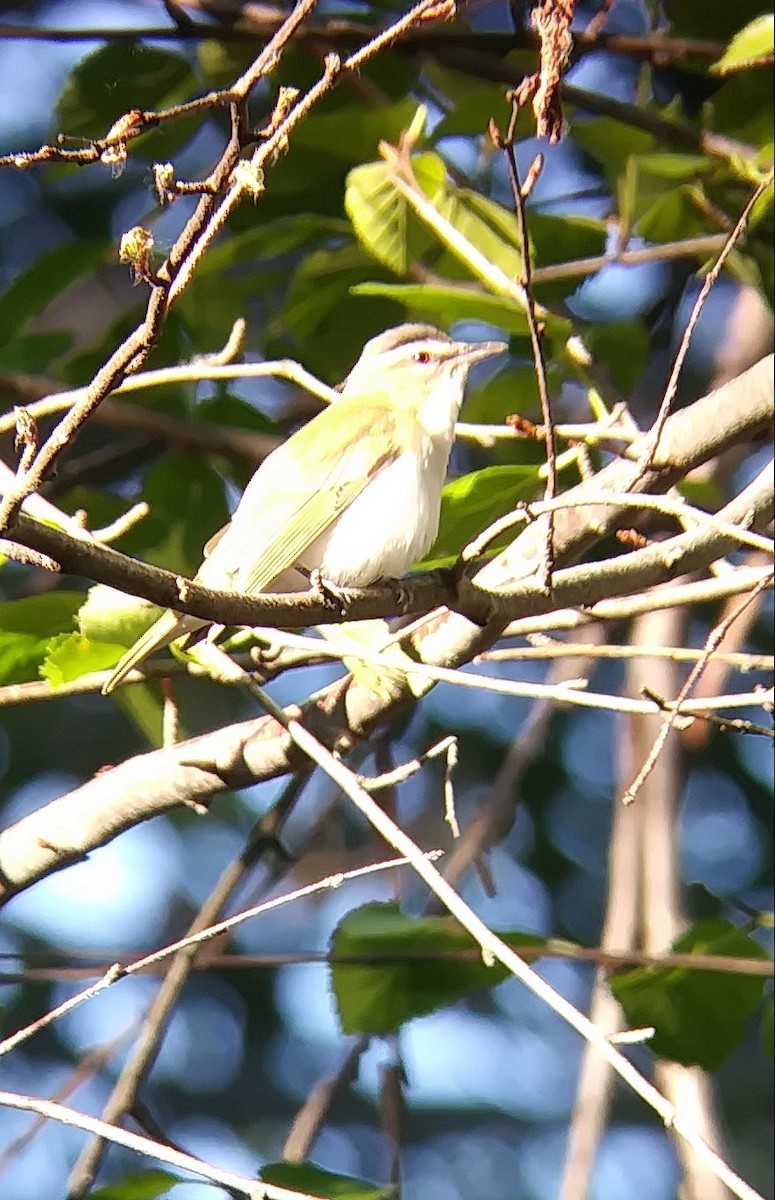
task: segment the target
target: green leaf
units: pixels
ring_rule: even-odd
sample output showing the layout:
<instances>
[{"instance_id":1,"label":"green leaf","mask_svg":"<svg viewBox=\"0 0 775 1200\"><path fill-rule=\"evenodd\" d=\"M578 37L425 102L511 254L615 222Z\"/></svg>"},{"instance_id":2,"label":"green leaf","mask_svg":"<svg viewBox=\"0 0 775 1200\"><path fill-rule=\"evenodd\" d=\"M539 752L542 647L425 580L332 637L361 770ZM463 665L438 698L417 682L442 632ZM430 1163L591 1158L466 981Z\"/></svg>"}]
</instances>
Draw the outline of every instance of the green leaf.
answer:
<instances>
[{"instance_id":1,"label":"green leaf","mask_svg":"<svg viewBox=\"0 0 775 1200\"><path fill-rule=\"evenodd\" d=\"M91 1200L154 1200L166 1194L181 1181L178 1177L162 1170L149 1170L125 1175L119 1180L100 1188L91 1193Z\"/></svg>"},{"instance_id":2,"label":"green leaf","mask_svg":"<svg viewBox=\"0 0 775 1200\"><path fill-rule=\"evenodd\" d=\"M630 1028L653 1026L657 1032L649 1044L657 1055L688 1065L696 1064L709 1071L717 1069L741 1039L748 1019L763 997L765 979L746 975L670 967L643 967L612 975L610 982L611 989L622 1007ZM767 959L766 953L753 938L739 931L732 923L720 918L700 921L672 944L672 952Z\"/></svg>"},{"instance_id":3,"label":"green leaf","mask_svg":"<svg viewBox=\"0 0 775 1200\"><path fill-rule=\"evenodd\" d=\"M642 215L635 222L635 231L646 240L656 243L678 240L707 233L707 227L696 204L692 200L692 196L700 190L692 185L682 185L676 187L662 188L660 194L645 211L641 208Z\"/></svg>"},{"instance_id":4,"label":"green leaf","mask_svg":"<svg viewBox=\"0 0 775 1200\"><path fill-rule=\"evenodd\" d=\"M426 570L452 565L466 545L494 521L514 509L518 502L533 499L542 486L538 465L499 465L485 468L468 474L445 485L442 495L439 534L426 559L419 565L419 569ZM487 549L496 550L516 535L511 529Z\"/></svg>"},{"instance_id":5,"label":"green leaf","mask_svg":"<svg viewBox=\"0 0 775 1200\"><path fill-rule=\"evenodd\" d=\"M721 75L771 63L775 52L775 16L771 13L764 13L750 22L734 36L721 58L710 67L711 71Z\"/></svg>"},{"instance_id":6,"label":"green leaf","mask_svg":"<svg viewBox=\"0 0 775 1200\"><path fill-rule=\"evenodd\" d=\"M757 70L749 72L736 72L728 75L719 88L705 106L706 119L714 132L726 134L761 150L771 144L773 139L773 105L772 72ZM738 163L732 158L729 167L740 178L751 181L751 162ZM737 217L741 204L739 190L735 189L735 193L728 198L729 211ZM771 165L770 159L764 165Z\"/></svg>"},{"instance_id":7,"label":"green leaf","mask_svg":"<svg viewBox=\"0 0 775 1200\"><path fill-rule=\"evenodd\" d=\"M628 160L634 155L642 155L659 149L659 144L653 135L610 117L599 117L574 124L573 136L575 141L601 164L611 185L615 185Z\"/></svg>"},{"instance_id":8,"label":"green leaf","mask_svg":"<svg viewBox=\"0 0 775 1200\"><path fill-rule=\"evenodd\" d=\"M150 504L151 513L142 523L142 536L145 560L190 577L201 565L203 548L212 535L229 519L222 477L200 457L192 455L177 455L164 459L147 474L143 488L143 498Z\"/></svg>"},{"instance_id":9,"label":"green leaf","mask_svg":"<svg viewBox=\"0 0 775 1200\"><path fill-rule=\"evenodd\" d=\"M516 412L522 415L540 414L540 400L534 365L514 365L510 363L467 395L462 418L465 422L500 424L509 416ZM549 361L547 367L549 392L553 395L558 393L563 382L563 372ZM530 443L510 440L501 444L507 448L511 456L508 461L512 463L514 451L522 449ZM487 447L489 453L498 447Z\"/></svg>"},{"instance_id":10,"label":"green leaf","mask_svg":"<svg viewBox=\"0 0 775 1200\"><path fill-rule=\"evenodd\" d=\"M55 688L60 687L86 674L112 667L118 660L126 647L103 642L92 642L79 633L60 635L49 642L47 653L40 670L41 676Z\"/></svg>"},{"instance_id":11,"label":"green leaf","mask_svg":"<svg viewBox=\"0 0 775 1200\"><path fill-rule=\"evenodd\" d=\"M417 109L417 102L410 96L393 105L372 107L345 105L340 111L332 112L317 111L293 132L293 150L306 150L353 163L361 162L373 156L381 140L396 141L403 130L409 127Z\"/></svg>"},{"instance_id":12,"label":"green leaf","mask_svg":"<svg viewBox=\"0 0 775 1200\"><path fill-rule=\"evenodd\" d=\"M395 1200L395 1189L391 1186L381 1186L365 1180L329 1172L310 1162L298 1163L279 1162L265 1165L260 1174L260 1180L268 1184L294 1190L327 1200Z\"/></svg>"},{"instance_id":13,"label":"green leaf","mask_svg":"<svg viewBox=\"0 0 775 1200\"><path fill-rule=\"evenodd\" d=\"M152 746L159 747L163 744L163 694L159 683L149 683L144 685L122 688L111 697L129 720L133 722ZM186 733L182 724L178 735L184 740Z\"/></svg>"},{"instance_id":14,"label":"green leaf","mask_svg":"<svg viewBox=\"0 0 775 1200\"><path fill-rule=\"evenodd\" d=\"M480 80L469 74L442 66L430 56L422 71L431 82L436 92L446 96L450 102L448 109L440 122L433 127L432 136L435 143L448 136L467 136L486 135L488 120L503 113L503 84ZM514 78L520 78L534 70L534 51L516 51L508 54L508 65L514 68ZM515 132L517 141L529 136L534 130L532 110L528 104L521 109Z\"/></svg>"},{"instance_id":15,"label":"green leaf","mask_svg":"<svg viewBox=\"0 0 775 1200\"><path fill-rule=\"evenodd\" d=\"M160 608L145 600L125 594L106 585L96 585L89 589L86 598L77 615L77 624L80 633L91 642L118 645L125 649L134 644L137 639L162 612Z\"/></svg>"},{"instance_id":16,"label":"green leaf","mask_svg":"<svg viewBox=\"0 0 775 1200\"><path fill-rule=\"evenodd\" d=\"M4 343L0 347L0 368L31 374L42 373L48 369L53 360L66 353L73 346L74 336L68 331L63 330L49 333L39 333L23 335Z\"/></svg>"},{"instance_id":17,"label":"green leaf","mask_svg":"<svg viewBox=\"0 0 775 1200\"><path fill-rule=\"evenodd\" d=\"M396 303L384 298L368 306L351 293L355 285L379 272L372 258L358 245L354 243L334 249L322 249L307 255L296 270L287 291L284 308L272 326L272 334L279 338L289 334L292 348L304 344L305 365L319 377L335 381L340 379L357 358L364 343L371 336L397 322L401 311ZM270 355L286 352L286 344L282 343L277 347L269 346Z\"/></svg>"},{"instance_id":18,"label":"green leaf","mask_svg":"<svg viewBox=\"0 0 775 1200\"><path fill-rule=\"evenodd\" d=\"M564 215L560 217L531 210L528 215L529 234L534 245L534 263L536 267L565 262L569 260L602 255L605 251L607 235L606 223L593 217Z\"/></svg>"},{"instance_id":19,"label":"green leaf","mask_svg":"<svg viewBox=\"0 0 775 1200\"><path fill-rule=\"evenodd\" d=\"M74 282L94 269L95 265L105 258L105 247L101 244L74 240L44 252L28 267L14 278L0 299L0 328L3 332L4 343L16 335L31 317L40 315L52 300L68 289Z\"/></svg>"},{"instance_id":20,"label":"green leaf","mask_svg":"<svg viewBox=\"0 0 775 1200\"><path fill-rule=\"evenodd\" d=\"M740 28L742 22L755 17L763 9L762 0L735 0L735 3L704 3L698 4L696 0L663 0L662 7L670 23L673 36L695 37L704 39L727 40Z\"/></svg>"},{"instance_id":21,"label":"green leaf","mask_svg":"<svg viewBox=\"0 0 775 1200\"><path fill-rule=\"evenodd\" d=\"M183 85L193 92L196 81L186 57L137 42L130 43L109 41L79 62L67 78L56 107L56 120L62 130L70 136L79 135L87 138L104 136L117 118L134 109L154 109L165 106L183 95Z\"/></svg>"},{"instance_id":22,"label":"green leaf","mask_svg":"<svg viewBox=\"0 0 775 1200\"><path fill-rule=\"evenodd\" d=\"M105 585L94 585L89 591L75 618L78 632L63 635L49 640L40 673L54 687L61 686L93 671L103 670L113 666L121 656L161 613L161 609L144 600L133 597Z\"/></svg>"},{"instance_id":23,"label":"green leaf","mask_svg":"<svg viewBox=\"0 0 775 1200\"><path fill-rule=\"evenodd\" d=\"M352 295L389 298L399 303L412 313L447 327L458 320L482 320L515 334L522 335L528 330L524 311L508 300L455 285L398 284L366 282L351 287ZM549 318L548 323L555 327L570 325L559 318Z\"/></svg>"},{"instance_id":24,"label":"green leaf","mask_svg":"<svg viewBox=\"0 0 775 1200\"><path fill-rule=\"evenodd\" d=\"M56 591L51 593L0 603L0 685L35 680L38 676L38 670L44 659L50 639L73 628L73 620L83 600L83 594L75 591Z\"/></svg>"},{"instance_id":25,"label":"green leaf","mask_svg":"<svg viewBox=\"0 0 775 1200\"><path fill-rule=\"evenodd\" d=\"M648 333L644 325L637 320L618 323L592 325L586 333L585 340L596 362L601 361L607 365L611 380L619 393L629 395L641 377L650 350Z\"/></svg>"},{"instance_id":26,"label":"green leaf","mask_svg":"<svg viewBox=\"0 0 775 1200\"><path fill-rule=\"evenodd\" d=\"M501 965L486 966L480 957L444 959L443 955L470 949L476 945L452 918L442 917L417 918L404 915L395 904L369 903L349 913L335 931L332 943L332 987L344 1033L385 1034L394 1032L405 1022L450 1004L473 991L494 986L509 974ZM514 945L543 945L542 939L523 934L501 935ZM342 962L336 959L375 956L377 961Z\"/></svg>"},{"instance_id":27,"label":"green leaf","mask_svg":"<svg viewBox=\"0 0 775 1200\"><path fill-rule=\"evenodd\" d=\"M372 256L397 275L405 275L411 262L419 258L436 241L393 185L389 168L386 163L369 163L355 168L348 174L345 192L345 209L359 240ZM446 168L442 159L433 152L415 156L412 167L430 199L443 188L446 178Z\"/></svg>"},{"instance_id":28,"label":"green leaf","mask_svg":"<svg viewBox=\"0 0 775 1200\"><path fill-rule=\"evenodd\" d=\"M307 246L311 243L325 238L349 236L350 229L347 221L306 213L278 218L232 235L208 248L208 252L197 266L197 278L201 275L220 275L231 267L239 268L244 274L246 266L260 260L271 260Z\"/></svg>"},{"instance_id":29,"label":"green leaf","mask_svg":"<svg viewBox=\"0 0 775 1200\"><path fill-rule=\"evenodd\" d=\"M523 274L523 261L516 218L512 211L468 189L460 187L451 187L434 199L435 206L441 216L445 218L465 240L509 278L520 278ZM454 257L464 265L467 274L475 274L462 256Z\"/></svg>"},{"instance_id":30,"label":"green leaf","mask_svg":"<svg viewBox=\"0 0 775 1200\"><path fill-rule=\"evenodd\" d=\"M709 171L713 165L704 156L685 153L676 153L658 152L642 154L637 157L637 162L640 170L662 179L688 181L693 181L700 175Z\"/></svg>"}]
</instances>

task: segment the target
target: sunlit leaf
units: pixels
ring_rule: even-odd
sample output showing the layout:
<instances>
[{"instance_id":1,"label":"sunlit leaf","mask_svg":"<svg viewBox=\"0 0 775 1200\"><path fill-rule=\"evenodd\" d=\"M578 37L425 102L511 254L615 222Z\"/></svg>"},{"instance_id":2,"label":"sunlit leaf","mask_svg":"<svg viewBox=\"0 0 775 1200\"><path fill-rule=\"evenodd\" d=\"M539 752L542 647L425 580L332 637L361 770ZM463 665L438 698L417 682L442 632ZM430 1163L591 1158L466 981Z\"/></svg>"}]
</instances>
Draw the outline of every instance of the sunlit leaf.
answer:
<instances>
[{"instance_id":1,"label":"sunlit leaf","mask_svg":"<svg viewBox=\"0 0 775 1200\"><path fill-rule=\"evenodd\" d=\"M775 49L775 18L772 13L763 13L748 24L736 34L719 60L711 66L711 71L723 75L772 62Z\"/></svg>"},{"instance_id":2,"label":"sunlit leaf","mask_svg":"<svg viewBox=\"0 0 775 1200\"><path fill-rule=\"evenodd\" d=\"M434 240L392 183L390 170L385 163L369 163L353 169L348 175L345 193L345 208L359 239L373 257L399 276L405 275L410 263L421 256ZM436 154L428 153L417 156L413 161L414 170L426 189L432 194L443 187L446 176L446 166Z\"/></svg>"},{"instance_id":3,"label":"sunlit leaf","mask_svg":"<svg viewBox=\"0 0 775 1200\"><path fill-rule=\"evenodd\" d=\"M83 600L83 593L72 591L55 591L0 603L0 685L34 680L38 675L38 669L44 659L49 641L57 635L72 632L74 618Z\"/></svg>"},{"instance_id":4,"label":"sunlit leaf","mask_svg":"<svg viewBox=\"0 0 775 1200\"><path fill-rule=\"evenodd\" d=\"M332 944L332 986L341 1023L345 1033L385 1034L396 1031L404 1022L450 1004L473 991L493 986L506 977L505 967L485 965L481 957L455 957L462 950L470 950L476 946L451 917L409 917L393 904L370 903L350 912L336 929ZM523 934L501 935L514 945L542 945L542 939ZM375 961L337 961L345 958L351 960L374 955Z\"/></svg>"},{"instance_id":5,"label":"sunlit leaf","mask_svg":"<svg viewBox=\"0 0 775 1200\"><path fill-rule=\"evenodd\" d=\"M90 1193L92 1200L156 1200L160 1197L169 1195L171 1189L181 1182L179 1177L161 1170L148 1170L127 1175Z\"/></svg>"},{"instance_id":6,"label":"sunlit leaf","mask_svg":"<svg viewBox=\"0 0 775 1200\"><path fill-rule=\"evenodd\" d=\"M439 534L426 559L420 565L422 570L452 565L466 545L494 521L514 509L519 502L534 498L542 483L537 465L500 465L484 468L466 475L445 485L443 489ZM494 542L488 549L497 549L517 535L512 531Z\"/></svg>"},{"instance_id":7,"label":"sunlit leaf","mask_svg":"<svg viewBox=\"0 0 775 1200\"><path fill-rule=\"evenodd\" d=\"M641 967L612 975L610 985L632 1029L651 1025L657 1031L649 1044L655 1054L689 1065L695 1064L707 1070L717 1069L741 1039L748 1019L762 999L766 981L761 977L680 967ZM673 943L672 952L765 959L767 955L755 939L741 932L728 921L719 918L699 922Z\"/></svg>"},{"instance_id":8,"label":"sunlit leaf","mask_svg":"<svg viewBox=\"0 0 775 1200\"><path fill-rule=\"evenodd\" d=\"M392 1187L378 1185L365 1180L330 1172L309 1162L298 1163L276 1162L263 1167L259 1177L263 1182L290 1189L326 1200L394 1200L395 1191Z\"/></svg>"},{"instance_id":9,"label":"sunlit leaf","mask_svg":"<svg viewBox=\"0 0 775 1200\"><path fill-rule=\"evenodd\" d=\"M45 659L40 670L41 676L56 688L75 680L86 674L112 667L118 660L125 647L103 642L92 642L81 634L73 633L57 637L49 643Z\"/></svg>"},{"instance_id":10,"label":"sunlit leaf","mask_svg":"<svg viewBox=\"0 0 775 1200\"><path fill-rule=\"evenodd\" d=\"M354 295L381 297L395 300L416 316L447 326L459 320L482 320L515 334L524 334L527 329L527 321L523 310L514 303L486 293L452 285L398 284L366 282L358 284L351 289ZM551 318L552 331L561 326L570 325L559 318Z\"/></svg>"}]
</instances>

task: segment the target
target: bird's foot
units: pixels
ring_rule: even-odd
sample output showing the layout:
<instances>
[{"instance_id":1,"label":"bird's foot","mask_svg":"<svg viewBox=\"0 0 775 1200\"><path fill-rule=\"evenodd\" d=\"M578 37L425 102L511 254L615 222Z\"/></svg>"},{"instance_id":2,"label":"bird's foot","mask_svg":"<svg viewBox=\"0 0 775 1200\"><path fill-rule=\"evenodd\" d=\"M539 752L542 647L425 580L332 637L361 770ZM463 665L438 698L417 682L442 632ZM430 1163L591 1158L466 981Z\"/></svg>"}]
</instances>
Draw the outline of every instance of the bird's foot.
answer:
<instances>
[{"instance_id":1,"label":"bird's foot","mask_svg":"<svg viewBox=\"0 0 775 1200\"><path fill-rule=\"evenodd\" d=\"M309 575L310 591L330 609L343 619L347 619L348 611L348 606L345 594L339 587L323 577L318 568L311 570Z\"/></svg>"}]
</instances>

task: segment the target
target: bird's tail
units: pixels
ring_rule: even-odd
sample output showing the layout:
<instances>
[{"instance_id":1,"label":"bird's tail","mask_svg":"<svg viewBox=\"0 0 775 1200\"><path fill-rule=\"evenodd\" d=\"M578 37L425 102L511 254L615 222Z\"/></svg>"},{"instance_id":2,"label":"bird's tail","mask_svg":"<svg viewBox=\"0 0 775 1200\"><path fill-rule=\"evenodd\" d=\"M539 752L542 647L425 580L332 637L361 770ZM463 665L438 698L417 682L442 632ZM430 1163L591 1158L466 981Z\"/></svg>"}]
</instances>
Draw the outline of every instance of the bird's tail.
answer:
<instances>
[{"instance_id":1,"label":"bird's tail","mask_svg":"<svg viewBox=\"0 0 775 1200\"><path fill-rule=\"evenodd\" d=\"M194 618L180 615L168 609L135 643L122 657L102 689L104 695L111 693L125 678L131 670L156 650L168 645L183 635L193 632L207 624Z\"/></svg>"}]
</instances>

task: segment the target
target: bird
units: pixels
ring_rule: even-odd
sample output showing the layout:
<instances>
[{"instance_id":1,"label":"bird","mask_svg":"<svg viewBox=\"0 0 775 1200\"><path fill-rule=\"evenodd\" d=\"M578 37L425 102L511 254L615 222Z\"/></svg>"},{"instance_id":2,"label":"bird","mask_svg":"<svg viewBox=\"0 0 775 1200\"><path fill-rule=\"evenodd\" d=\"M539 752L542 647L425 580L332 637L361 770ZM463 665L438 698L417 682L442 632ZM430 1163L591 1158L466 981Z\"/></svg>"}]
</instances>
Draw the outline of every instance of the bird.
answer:
<instances>
[{"instance_id":1,"label":"bird","mask_svg":"<svg viewBox=\"0 0 775 1200\"><path fill-rule=\"evenodd\" d=\"M459 342L431 325L407 322L369 339L333 402L307 422L263 460L248 483L230 521L209 540L194 581L206 587L247 595L308 590L311 577L335 587L366 586L384 578L399 578L430 549L438 531L442 489L469 371L475 363L506 351L507 345L499 341ZM151 653L183 638L187 646L202 637L213 623L169 609L121 657L101 691L109 695Z\"/></svg>"}]
</instances>

